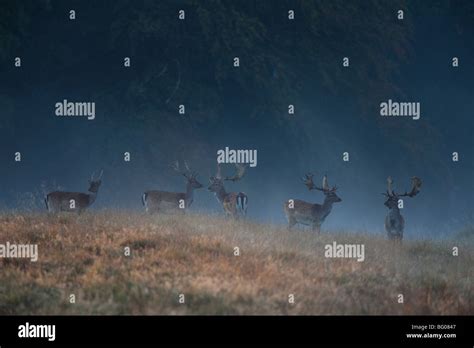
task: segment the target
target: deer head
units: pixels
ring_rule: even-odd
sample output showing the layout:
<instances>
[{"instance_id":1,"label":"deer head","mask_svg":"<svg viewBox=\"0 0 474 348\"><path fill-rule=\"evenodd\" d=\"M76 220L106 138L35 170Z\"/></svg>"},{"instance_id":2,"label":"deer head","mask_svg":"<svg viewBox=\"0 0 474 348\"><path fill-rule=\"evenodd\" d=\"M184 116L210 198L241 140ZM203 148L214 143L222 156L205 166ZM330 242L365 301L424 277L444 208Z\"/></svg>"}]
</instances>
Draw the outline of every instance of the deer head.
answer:
<instances>
[{"instance_id":1,"label":"deer head","mask_svg":"<svg viewBox=\"0 0 474 348\"><path fill-rule=\"evenodd\" d=\"M88 191L93 193L97 193L101 184L101 179L103 174L103 170L102 169L98 177L96 179L95 176L95 172L93 172L90 179L89 180L89 187Z\"/></svg>"},{"instance_id":2,"label":"deer head","mask_svg":"<svg viewBox=\"0 0 474 348\"><path fill-rule=\"evenodd\" d=\"M236 171L234 175L229 177L229 176L222 178L221 167L219 163L217 165L217 171L215 176L211 176L210 179L210 185L207 189L212 192L216 192L220 191L223 187L223 181L231 181L235 182L240 180L245 174L246 169L248 165L242 164L236 164Z\"/></svg>"},{"instance_id":3,"label":"deer head","mask_svg":"<svg viewBox=\"0 0 474 348\"><path fill-rule=\"evenodd\" d=\"M210 176L209 180L210 184L208 188L209 191L213 192L217 192L223 188L223 183L222 179L221 170L220 164L217 164L217 171L215 176Z\"/></svg>"},{"instance_id":4,"label":"deer head","mask_svg":"<svg viewBox=\"0 0 474 348\"><path fill-rule=\"evenodd\" d=\"M326 196L325 200L333 203L340 202L343 200L336 194L337 188L337 186L332 186L334 187L330 188L328 182L327 175L324 175L323 179L322 180L322 186L320 187L316 186L313 181L313 179L314 175L312 173L308 173L302 178L303 182L308 188L308 190L312 190L314 189L324 192L322 193Z\"/></svg>"},{"instance_id":5,"label":"deer head","mask_svg":"<svg viewBox=\"0 0 474 348\"><path fill-rule=\"evenodd\" d=\"M191 170L188 165L186 161L184 161L185 170L181 170L179 165L179 161L176 161L172 166L173 170L182 175L186 178L188 185L193 188L195 189L202 188L203 186L197 179L197 174L196 172Z\"/></svg>"},{"instance_id":6,"label":"deer head","mask_svg":"<svg viewBox=\"0 0 474 348\"><path fill-rule=\"evenodd\" d=\"M411 188L410 192L406 192L402 194L398 194L392 189L393 179L389 176L387 179L387 189L386 193L382 193L388 198L384 203L389 209L393 209L398 207L398 203L399 197L408 197L412 198L418 194L422 185L422 180L414 175L411 179Z\"/></svg>"}]
</instances>

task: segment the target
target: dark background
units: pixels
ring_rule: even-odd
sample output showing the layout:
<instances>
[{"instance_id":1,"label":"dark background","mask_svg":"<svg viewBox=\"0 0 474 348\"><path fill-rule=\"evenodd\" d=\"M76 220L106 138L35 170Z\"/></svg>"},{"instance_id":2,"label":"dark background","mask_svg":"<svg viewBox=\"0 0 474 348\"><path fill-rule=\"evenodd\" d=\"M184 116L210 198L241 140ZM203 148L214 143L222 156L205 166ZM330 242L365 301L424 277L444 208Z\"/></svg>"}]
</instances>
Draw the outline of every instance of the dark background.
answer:
<instances>
[{"instance_id":1,"label":"dark background","mask_svg":"<svg viewBox=\"0 0 474 348\"><path fill-rule=\"evenodd\" d=\"M306 190L299 180L304 173L314 171L319 178L327 172L330 184L337 184L343 202L336 205L322 228L383 233L385 177L392 175L396 190L408 190L410 177L416 175L424 179L421 195L405 201L406 236L421 238L451 236L472 226L473 170L474 3L470 1L250 1L116 1L0 1L0 208L4 210L42 210L42 193L58 187L73 191L86 191L91 172L104 168L103 184L93 208L142 209L140 195L145 189L184 190L184 181L168 167L175 159L185 160L200 173L199 179L207 187L209 175L214 174L217 149L258 149L258 167L250 169L242 181L225 185L228 190L245 191L249 197L249 217L263 222L284 223L282 202L291 197L321 203L323 194ZM401 117L381 118L378 105L387 99L421 103L421 119L417 121ZM96 119L56 117L54 104L63 100L96 102ZM221 213L221 207L207 189L198 190L191 210ZM288 116L287 104L295 104L296 116ZM452 151L460 152L460 163L451 162ZM22 152L22 163L14 163L13 153ZM186 10L186 21L177 20L179 9ZM350 68L342 68L342 57L350 57ZM22 57L22 68L14 68L14 57ZM233 68L233 57L240 56L241 68ZM289 22L287 10L294 8L296 19ZM131 152L132 162L123 162L123 152ZM405 10L405 20L397 20L397 9ZM131 68L123 67L123 57L131 57ZM186 115L178 115L178 104L186 105ZM342 162L342 152L350 152L350 163ZM459 56L460 67L452 68L451 59ZM69 20L69 9L76 10L76 20ZM223 169L227 175L234 170L229 164Z\"/></svg>"}]
</instances>

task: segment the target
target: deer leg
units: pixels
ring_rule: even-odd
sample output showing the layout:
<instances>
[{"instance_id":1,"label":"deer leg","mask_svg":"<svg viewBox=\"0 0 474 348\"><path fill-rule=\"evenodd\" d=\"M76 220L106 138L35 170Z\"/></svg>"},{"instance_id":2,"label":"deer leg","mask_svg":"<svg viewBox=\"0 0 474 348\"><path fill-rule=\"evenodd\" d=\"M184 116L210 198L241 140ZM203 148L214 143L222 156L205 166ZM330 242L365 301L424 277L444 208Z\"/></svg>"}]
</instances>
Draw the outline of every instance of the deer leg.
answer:
<instances>
[{"instance_id":1,"label":"deer leg","mask_svg":"<svg viewBox=\"0 0 474 348\"><path fill-rule=\"evenodd\" d=\"M316 232L319 236L320 232L320 224L316 223L313 223L312 228L312 230Z\"/></svg>"},{"instance_id":2,"label":"deer leg","mask_svg":"<svg viewBox=\"0 0 474 348\"><path fill-rule=\"evenodd\" d=\"M227 219L231 219L235 217L233 213L229 211L225 210L224 209L225 214L225 218Z\"/></svg>"},{"instance_id":3,"label":"deer leg","mask_svg":"<svg viewBox=\"0 0 474 348\"><path fill-rule=\"evenodd\" d=\"M240 215L238 210L236 209L232 214L232 218L235 220L239 220L240 219Z\"/></svg>"},{"instance_id":4,"label":"deer leg","mask_svg":"<svg viewBox=\"0 0 474 348\"><path fill-rule=\"evenodd\" d=\"M61 210L61 209L60 205L59 205L52 203L51 204L50 208L48 212L52 215L54 215L58 214Z\"/></svg>"},{"instance_id":5,"label":"deer leg","mask_svg":"<svg viewBox=\"0 0 474 348\"><path fill-rule=\"evenodd\" d=\"M397 243L401 245L402 243L403 235L403 231L401 232L397 235Z\"/></svg>"},{"instance_id":6,"label":"deer leg","mask_svg":"<svg viewBox=\"0 0 474 348\"><path fill-rule=\"evenodd\" d=\"M296 219L293 217L289 217L288 222L288 230L290 230L291 232L292 227L297 223Z\"/></svg>"}]
</instances>

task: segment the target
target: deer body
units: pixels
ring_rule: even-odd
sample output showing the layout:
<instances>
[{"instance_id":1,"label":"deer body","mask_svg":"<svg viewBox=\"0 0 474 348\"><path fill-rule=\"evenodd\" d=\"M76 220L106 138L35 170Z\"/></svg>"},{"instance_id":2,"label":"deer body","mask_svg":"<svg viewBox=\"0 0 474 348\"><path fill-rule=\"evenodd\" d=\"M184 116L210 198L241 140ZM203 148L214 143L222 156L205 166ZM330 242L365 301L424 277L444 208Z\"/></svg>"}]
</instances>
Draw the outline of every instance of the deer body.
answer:
<instances>
[{"instance_id":1,"label":"deer body","mask_svg":"<svg viewBox=\"0 0 474 348\"><path fill-rule=\"evenodd\" d=\"M154 213L177 210L184 212L185 209L190 207L193 201L194 193L194 188L188 182L187 188L185 193L180 193L163 191L155 190L147 191L143 194L142 199L146 212L150 213ZM184 209L180 208L181 203L184 203Z\"/></svg>"},{"instance_id":2,"label":"deer body","mask_svg":"<svg viewBox=\"0 0 474 348\"><path fill-rule=\"evenodd\" d=\"M403 216L402 216L398 207L390 209L385 219L385 229L390 240L403 240L403 234L405 222Z\"/></svg>"},{"instance_id":3,"label":"deer body","mask_svg":"<svg viewBox=\"0 0 474 348\"><path fill-rule=\"evenodd\" d=\"M224 211L227 215L232 217L237 218L241 215L246 216L247 204L248 199L246 194L242 192L237 193L233 192L227 193L223 185L218 192L215 192L215 195L218 201L222 204Z\"/></svg>"},{"instance_id":4,"label":"deer body","mask_svg":"<svg viewBox=\"0 0 474 348\"><path fill-rule=\"evenodd\" d=\"M236 181L240 180L243 176L245 172L245 166L237 165L237 172L235 176L231 177L227 177L223 179L220 172L220 167L218 164L218 169L217 173L215 177L210 177L210 185L208 188L208 190L214 193L218 201L222 206L226 215L237 219L241 216L245 216L247 212L247 207L248 199L247 195L243 192L226 192L223 181L225 180Z\"/></svg>"},{"instance_id":5,"label":"deer body","mask_svg":"<svg viewBox=\"0 0 474 348\"><path fill-rule=\"evenodd\" d=\"M293 200L291 205L290 200L284 203L284 211L288 221L288 227L291 231L292 227L298 223L312 226L312 229L319 234L320 230L322 224L330 213L332 209L333 203L342 201L336 194L337 187L329 189L326 176L323 180L323 187L319 188L314 185L312 179L312 174L309 174L303 179L309 190L316 189L323 191L325 198L323 204L314 204L300 200Z\"/></svg>"},{"instance_id":6,"label":"deer body","mask_svg":"<svg viewBox=\"0 0 474 348\"><path fill-rule=\"evenodd\" d=\"M79 214L81 213L95 202L101 182L102 171L98 179L94 179L92 175L89 185L88 193L73 192L55 191L46 195L45 200L46 207L49 213L57 213L62 211L69 212L75 212Z\"/></svg>"},{"instance_id":7,"label":"deer body","mask_svg":"<svg viewBox=\"0 0 474 348\"><path fill-rule=\"evenodd\" d=\"M194 189L202 188L202 184L197 181L195 173L189 173L189 169L186 164L187 172L180 172L178 163L175 164L174 169L185 177L187 181L186 188L186 192L173 192L154 190L144 192L142 196L142 202L147 213L172 212L179 212L184 213L186 209L190 207L194 199Z\"/></svg>"},{"instance_id":8,"label":"deer body","mask_svg":"<svg viewBox=\"0 0 474 348\"><path fill-rule=\"evenodd\" d=\"M403 194L398 194L392 189L392 185L393 181L391 177L387 177L387 192L383 194L387 197L387 199L384 204L389 210L389 212L385 218L384 226L389 240L393 240L401 242L403 238L405 223L404 219L400 212L399 203L400 197L408 197L412 198L418 194L420 190L422 183L420 179L416 177L412 177L412 187L410 193L406 192Z\"/></svg>"}]
</instances>

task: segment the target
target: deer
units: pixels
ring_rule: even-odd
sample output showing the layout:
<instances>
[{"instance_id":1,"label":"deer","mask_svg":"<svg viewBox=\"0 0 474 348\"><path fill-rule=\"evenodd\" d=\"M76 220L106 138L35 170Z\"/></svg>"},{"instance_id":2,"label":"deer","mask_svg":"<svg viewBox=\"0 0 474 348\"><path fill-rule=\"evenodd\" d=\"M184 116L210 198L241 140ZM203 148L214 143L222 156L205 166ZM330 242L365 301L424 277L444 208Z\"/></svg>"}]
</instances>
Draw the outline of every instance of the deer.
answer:
<instances>
[{"instance_id":1,"label":"deer","mask_svg":"<svg viewBox=\"0 0 474 348\"><path fill-rule=\"evenodd\" d=\"M144 192L142 196L142 202L145 208L146 213L155 214L153 213L179 212L184 213L192 205L194 198L194 190L204 187L197 179L197 173L191 170L185 160L185 170L180 169L178 160L176 163L172 167L174 171L183 176L186 180L186 192L173 192L154 190Z\"/></svg>"},{"instance_id":2,"label":"deer","mask_svg":"<svg viewBox=\"0 0 474 348\"><path fill-rule=\"evenodd\" d=\"M322 204L315 204L300 200L289 200L284 203L284 211L288 221L288 229L291 230L293 226L299 223L305 225L311 225L313 231L317 232L318 236L320 233L322 224L330 213L332 209L333 203L337 203L343 200L336 194L337 186L329 187L327 175L323 176L322 187L316 186L313 181L313 174L309 173L302 178L303 183L307 186L308 190L317 190L322 191L325 196L325 198Z\"/></svg>"},{"instance_id":3,"label":"deer","mask_svg":"<svg viewBox=\"0 0 474 348\"><path fill-rule=\"evenodd\" d=\"M46 209L49 213L68 212L74 212L80 214L95 202L101 183L101 179L103 174L103 170L101 170L100 175L95 179L95 173L92 173L89 183L88 193L74 192L56 191L48 193L45 198Z\"/></svg>"},{"instance_id":4,"label":"deer","mask_svg":"<svg viewBox=\"0 0 474 348\"><path fill-rule=\"evenodd\" d=\"M411 184L412 184L410 192L406 192L402 194L397 194L392 188L393 181L390 175L387 179L387 189L386 193L381 193L387 197L387 199L383 204L390 210L385 218L385 230L388 236L388 239L400 242L402 241L403 237L405 222L403 217L400 212L399 203L400 197L408 197L412 198L416 196L420 191L422 183L421 179L415 176L411 177Z\"/></svg>"},{"instance_id":5,"label":"deer","mask_svg":"<svg viewBox=\"0 0 474 348\"><path fill-rule=\"evenodd\" d=\"M234 175L230 177L222 177L220 164L217 165L217 171L216 175L210 177L210 184L208 188L209 191L214 193L216 198L223 208L226 215L235 219L246 216L247 212L248 196L243 192L227 192L224 186L224 181L230 181L235 182L241 180L245 173L247 166L248 165L236 163L236 171Z\"/></svg>"}]
</instances>

